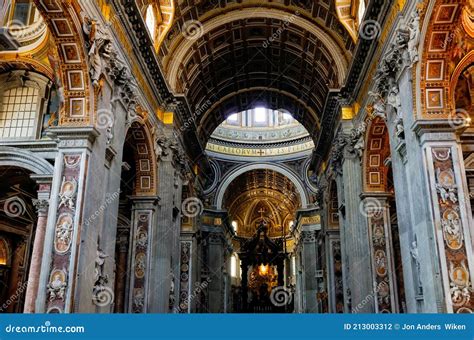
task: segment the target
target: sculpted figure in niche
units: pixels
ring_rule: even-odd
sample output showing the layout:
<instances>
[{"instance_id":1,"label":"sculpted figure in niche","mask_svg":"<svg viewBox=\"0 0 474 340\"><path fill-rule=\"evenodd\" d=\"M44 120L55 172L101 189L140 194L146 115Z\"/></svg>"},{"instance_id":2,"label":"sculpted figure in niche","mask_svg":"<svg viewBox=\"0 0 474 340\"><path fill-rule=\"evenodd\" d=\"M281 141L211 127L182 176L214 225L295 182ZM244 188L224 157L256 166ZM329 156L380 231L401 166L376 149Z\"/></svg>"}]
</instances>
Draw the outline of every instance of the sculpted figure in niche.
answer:
<instances>
[{"instance_id":1,"label":"sculpted figure in niche","mask_svg":"<svg viewBox=\"0 0 474 340\"><path fill-rule=\"evenodd\" d=\"M383 119L384 120L386 120L386 105L385 101L381 96L379 93L374 92L370 91L368 96L375 97L375 100L372 105L372 110L371 115L372 119L379 117Z\"/></svg>"},{"instance_id":2,"label":"sculpted figure in niche","mask_svg":"<svg viewBox=\"0 0 474 340\"><path fill-rule=\"evenodd\" d=\"M165 136L161 135L156 140L155 144L156 146L155 151L157 159L158 160L169 155L169 154L171 143L170 139Z\"/></svg>"},{"instance_id":3,"label":"sculpted figure in niche","mask_svg":"<svg viewBox=\"0 0 474 340\"><path fill-rule=\"evenodd\" d=\"M355 142L354 146L353 148L356 155L360 158L362 158L363 154L364 146L364 140L366 128L366 126L365 122L363 122L354 130L353 135L353 142Z\"/></svg>"},{"instance_id":4,"label":"sculpted figure in niche","mask_svg":"<svg viewBox=\"0 0 474 340\"><path fill-rule=\"evenodd\" d=\"M102 250L98 249L97 251L97 255L95 261L95 280L96 284L101 284L107 282L108 278L108 276L104 274L104 269L105 259L109 256L102 251Z\"/></svg>"},{"instance_id":5,"label":"sculpted figure in niche","mask_svg":"<svg viewBox=\"0 0 474 340\"><path fill-rule=\"evenodd\" d=\"M418 294L422 294L421 270L421 266L419 258L419 254L416 237L415 235L415 239L412 243L410 249L410 253L416 267L416 273L415 271L416 277L417 285L418 291L417 289Z\"/></svg>"},{"instance_id":6,"label":"sculpted figure in niche","mask_svg":"<svg viewBox=\"0 0 474 340\"><path fill-rule=\"evenodd\" d=\"M52 89L50 105L49 104L50 116L47 122L47 127L56 126L58 122L57 121L61 110L65 102L65 98L64 87L60 76L61 72L60 67L60 63L59 59L56 54L52 53L48 53L48 59L53 70L55 75L54 78L54 85Z\"/></svg>"},{"instance_id":7,"label":"sculpted figure in niche","mask_svg":"<svg viewBox=\"0 0 474 340\"><path fill-rule=\"evenodd\" d=\"M398 85L394 84L395 85L392 85L388 94L387 99L388 104L392 106L396 112L396 116L394 121L396 125L396 132L397 136L402 136L404 132L403 117L401 106L401 100Z\"/></svg>"},{"instance_id":8,"label":"sculpted figure in niche","mask_svg":"<svg viewBox=\"0 0 474 340\"><path fill-rule=\"evenodd\" d=\"M418 51L418 47L420 40L420 19L419 14L417 9L412 15L411 21L408 27L410 34L408 44L408 49L410 65L412 65L417 62L418 62L419 58Z\"/></svg>"},{"instance_id":9,"label":"sculpted figure in niche","mask_svg":"<svg viewBox=\"0 0 474 340\"><path fill-rule=\"evenodd\" d=\"M110 49L111 47L110 38L107 31L94 19L84 16L83 30L88 39L88 56L91 67L90 72L91 79L94 87L99 87L99 80L102 73L105 69L105 62L104 58L110 57Z\"/></svg>"}]
</instances>

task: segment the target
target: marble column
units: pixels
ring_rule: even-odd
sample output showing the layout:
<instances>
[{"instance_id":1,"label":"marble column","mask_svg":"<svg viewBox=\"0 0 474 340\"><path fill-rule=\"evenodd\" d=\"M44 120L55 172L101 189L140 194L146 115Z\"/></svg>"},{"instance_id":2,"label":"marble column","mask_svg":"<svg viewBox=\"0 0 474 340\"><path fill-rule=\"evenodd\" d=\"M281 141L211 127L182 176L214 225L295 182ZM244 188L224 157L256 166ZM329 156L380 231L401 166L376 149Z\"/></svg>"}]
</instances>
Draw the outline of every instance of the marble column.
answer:
<instances>
[{"instance_id":1,"label":"marble column","mask_svg":"<svg viewBox=\"0 0 474 340\"><path fill-rule=\"evenodd\" d=\"M398 306L396 281L391 234L390 213L387 195L383 194L381 195L373 195L365 197L363 202L366 208L369 232L370 253L372 258L372 266L373 294L375 302L375 313L398 313Z\"/></svg>"},{"instance_id":2,"label":"marble column","mask_svg":"<svg viewBox=\"0 0 474 340\"><path fill-rule=\"evenodd\" d=\"M400 71L397 81L400 92L401 111L403 119L404 134L402 139L394 134L393 113L388 115L387 124L389 128L392 157L394 184L397 207L397 217L400 234L400 245L402 258L407 310L411 313L439 313L453 310L449 300L449 261L443 260L443 243L440 231L442 219L438 214L439 206L446 206L445 202L439 203L439 198L433 194L438 191L436 169L433 152L438 147L450 149L447 162L454 161L457 169L462 168L462 159L455 133L447 120L420 120L413 99L413 86L412 69L407 67ZM462 184L464 174L454 172L458 195L456 199L463 202L467 192ZM462 222L469 226L468 216ZM460 214L467 205L462 204Z\"/></svg>"},{"instance_id":3,"label":"marble column","mask_svg":"<svg viewBox=\"0 0 474 340\"><path fill-rule=\"evenodd\" d=\"M242 276L241 280L242 294L242 304L243 312L247 312L248 308L248 275L249 265L246 260L242 260L241 262Z\"/></svg>"},{"instance_id":4,"label":"marble column","mask_svg":"<svg viewBox=\"0 0 474 340\"><path fill-rule=\"evenodd\" d=\"M27 238L23 237L16 242L15 247L12 252L13 255L11 263L11 267L8 288L8 298L15 302L8 305L7 310L8 313L13 313L18 311L18 304L22 295L24 288L22 288L23 283L22 280L22 267L25 263L26 250Z\"/></svg>"},{"instance_id":5,"label":"marble column","mask_svg":"<svg viewBox=\"0 0 474 340\"><path fill-rule=\"evenodd\" d=\"M462 151L453 132L433 132L431 126L418 126L418 131L423 149L423 155L429 191L427 193L425 203L429 207L434 220L427 230L419 229L418 245L412 253L416 259L419 270L425 298L425 303L431 302L425 291L426 280L432 279L437 298L439 303L438 309L443 312L468 313L474 312L474 294L471 288L474 269L474 258L472 246L472 235L474 223L472 217L469 197L462 160ZM426 267L424 255L429 251L437 256L427 261L435 261L436 268ZM428 235L432 236L428 249L423 248L427 245L420 242ZM435 268L439 274L433 277L432 272Z\"/></svg>"},{"instance_id":6,"label":"marble column","mask_svg":"<svg viewBox=\"0 0 474 340\"><path fill-rule=\"evenodd\" d=\"M340 234L345 233L340 238L344 240L345 252L347 255L347 264L350 269L350 275L347 281L347 287L350 291L351 311L356 310L360 313L373 313L375 309L372 297L371 262L367 220L364 213L360 196L363 191L362 184L362 169L359 157L345 147L344 151L344 155L342 163L342 173L344 192L345 214L344 224ZM349 130L352 126L343 122L345 131Z\"/></svg>"},{"instance_id":7,"label":"marble column","mask_svg":"<svg viewBox=\"0 0 474 340\"><path fill-rule=\"evenodd\" d=\"M217 231L218 232L212 232L208 234L209 260L209 266L210 280L208 292L209 302L209 313L220 313L224 312L224 300L225 296L224 275L223 269L225 263L224 242L221 232Z\"/></svg>"},{"instance_id":8,"label":"marble column","mask_svg":"<svg viewBox=\"0 0 474 340\"><path fill-rule=\"evenodd\" d=\"M114 313L121 313L125 312L125 297L128 272L127 268L128 264L129 238L129 234L125 236L121 236L117 243L117 250L118 254L117 258L115 280L115 300Z\"/></svg>"},{"instance_id":9,"label":"marble column","mask_svg":"<svg viewBox=\"0 0 474 340\"><path fill-rule=\"evenodd\" d=\"M103 160L97 155L103 155L103 149L100 143L95 142L100 133L95 128L89 127L74 128L66 127L54 127L49 130L52 136L58 140L58 153L55 161L55 165L44 245L38 294L36 301L35 312L58 313L70 313L75 311L90 312L97 310L93 298L93 286L95 271L94 265L97 254L98 225L94 223L87 225L82 222L91 217L103 203L100 195L95 195L95 191L102 180L101 176L95 175L103 166Z\"/></svg>"},{"instance_id":10,"label":"marble column","mask_svg":"<svg viewBox=\"0 0 474 340\"><path fill-rule=\"evenodd\" d=\"M201 272L208 280L209 284L207 288L208 302L208 308L207 312L216 313L224 313L228 304L229 286L226 287L225 281L230 279L228 277L230 261L228 261L232 252L231 238L233 234L231 226L225 222L228 221L227 212L223 211L211 210L205 209L201 221L201 230L203 237L204 256L201 260L202 267Z\"/></svg>"},{"instance_id":11,"label":"marble column","mask_svg":"<svg viewBox=\"0 0 474 340\"><path fill-rule=\"evenodd\" d=\"M315 230L308 229L310 230L302 230L301 234L302 250L301 249L304 272L303 276L304 284L304 292L303 296L304 302L304 312L309 313L317 313L317 298L318 286L316 276L316 261L317 257L316 242L316 234Z\"/></svg>"},{"instance_id":12,"label":"marble column","mask_svg":"<svg viewBox=\"0 0 474 340\"><path fill-rule=\"evenodd\" d=\"M418 223L428 222L430 218L425 206L421 204L419 197L423 196L423 178L421 157L418 138L410 127L413 123L415 118L413 104L412 69L407 67L400 74L397 81L400 92L400 98L401 106L396 109L400 110L403 121L404 130L401 135L396 127L399 123L397 113L395 109L389 106L385 122L388 130L390 145L390 155L397 211L397 220L403 271L406 311L410 313L422 313L423 290L419 282L419 272L412 256L413 247L418 241L417 231L415 227ZM419 241L423 243L427 240Z\"/></svg>"},{"instance_id":13,"label":"marble column","mask_svg":"<svg viewBox=\"0 0 474 340\"><path fill-rule=\"evenodd\" d=\"M327 232L326 241L326 257L327 261L328 293L329 313L341 313L345 312L344 305L344 292L342 263L341 244L338 233L336 232Z\"/></svg>"},{"instance_id":14,"label":"marble column","mask_svg":"<svg viewBox=\"0 0 474 340\"><path fill-rule=\"evenodd\" d=\"M153 237L151 253L150 292L150 307L149 312L154 313L168 313L170 310L170 291L173 285L177 282L173 270L171 261L173 253L179 253L179 248L175 249L174 241L175 229L174 217L173 216L175 208L173 203L176 189L174 181L175 175L175 168L173 162L173 151L167 148L162 155L158 164L158 192L160 196L160 202L157 211L156 223L153 227Z\"/></svg>"},{"instance_id":15,"label":"marble column","mask_svg":"<svg viewBox=\"0 0 474 340\"><path fill-rule=\"evenodd\" d=\"M296 264L295 269L295 291L294 295L295 307L295 313L305 313L305 288L304 275L305 269L303 265L302 254L302 244L300 240L295 247L296 248L295 253L295 260Z\"/></svg>"},{"instance_id":16,"label":"marble column","mask_svg":"<svg viewBox=\"0 0 474 340\"><path fill-rule=\"evenodd\" d=\"M180 237L181 232L182 210L180 215L178 212L182 205L182 194L183 178L184 171L180 165L176 165L177 170L175 172L174 179L173 218L172 237L171 260L171 269L174 279L174 297L171 299L169 307L171 313L179 309L179 295L181 279L180 278L181 275L180 264L182 254L180 250L181 246Z\"/></svg>"},{"instance_id":17,"label":"marble column","mask_svg":"<svg viewBox=\"0 0 474 340\"><path fill-rule=\"evenodd\" d=\"M153 272L152 248L159 246L152 242L155 231L153 228L153 222L155 221L158 197L135 196L130 198L133 202L132 209L132 220L131 222L132 228L130 254L130 286L128 308L129 312L134 313L149 313L153 306L151 302L154 288L152 284Z\"/></svg>"},{"instance_id":18,"label":"marble column","mask_svg":"<svg viewBox=\"0 0 474 340\"><path fill-rule=\"evenodd\" d=\"M349 286L351 269L349 263L349 255L350 255L348 251L350 243L349 241L350 229L350 225L346 222L344 186L343 178L341 174L336 175L337 190L338 202L339 220L339 224L340 232L339 231L340 242L341 262L343 294L343 304L344 313L350 313L352 308L351 295Z\"/></svg>"},{"instance_id":19,"label":"marble column","mask_svg":"<svg viewBox=\"0 0 474 340\"><path fill-rule=\"evenodd\" d=\"M282 258L283 259L279 259L277 263L277 272L278 276L277 281L278 286L284 287L285 285L285 274L284 259Z\"/></svg>"},{"instance_id":20,"label":"marble column","mask_svg":"<svg viewBox=\"0 0 474 340\"><path fill-rule=\"evenodd\" d=\"M33 247L28 278L28 284L25 298L24 313L35 313L35 303L38 292L38 290L41 268L41 263L43 256L44 242L47 222L48 218L49 198L49 185L47 192L44 192L44 196L40 194L38 199L32 200L38 215Z\"/></svg>"}]
</instances>

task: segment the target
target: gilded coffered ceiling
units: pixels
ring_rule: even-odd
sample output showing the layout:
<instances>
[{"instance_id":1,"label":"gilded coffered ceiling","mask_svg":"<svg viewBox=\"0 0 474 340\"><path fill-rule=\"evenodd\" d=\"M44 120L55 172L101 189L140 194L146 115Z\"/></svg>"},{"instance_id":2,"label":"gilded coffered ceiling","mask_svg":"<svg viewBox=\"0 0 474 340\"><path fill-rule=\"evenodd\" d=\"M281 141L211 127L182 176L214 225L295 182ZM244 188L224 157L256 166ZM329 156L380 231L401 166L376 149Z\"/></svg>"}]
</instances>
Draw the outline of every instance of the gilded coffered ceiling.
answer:
<instances>
[{"instance_id":1,"label":"gilded coffered ceiling","mask_svg":"<svg viewBox=\"0 0 474 340\"><path fill-rule=\"evenodd\" d=\"M192 110L204 113L195 116L199 137L205 141L215 129L229 114L260 105L275 109L285 109L293 113L295 118L300 121L312 136L319 131L321 113L329 90L342 87L355 44L349 34L339 21L332 1L188 1L177 2L174 23L160 49L160 61L171 89L177 94L184 94Z\"/></svg>"}]
</instances>

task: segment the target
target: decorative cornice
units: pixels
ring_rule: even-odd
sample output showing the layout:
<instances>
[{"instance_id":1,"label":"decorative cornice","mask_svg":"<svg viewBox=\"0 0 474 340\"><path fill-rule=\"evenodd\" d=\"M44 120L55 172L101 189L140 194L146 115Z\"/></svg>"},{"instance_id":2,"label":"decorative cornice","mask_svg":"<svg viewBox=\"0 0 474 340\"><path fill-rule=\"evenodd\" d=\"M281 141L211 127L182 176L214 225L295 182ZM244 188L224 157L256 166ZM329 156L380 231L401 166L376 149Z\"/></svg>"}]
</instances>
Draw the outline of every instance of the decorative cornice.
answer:
<instances>
[{"instance_id":1,"label":"decorative cornice","mask_svg":"<svg viewBox=\"0 0 474 340\"><path fill-rule=\"evenodd\" d=\"M59 148L78 148L85 147L91 149L92 145L100 134L98 130L94 127L78 127L76 126L72 127L63 126L59 127L50 127L47 134L51 138L56 140Z\"/></svg>"}]
</instances>

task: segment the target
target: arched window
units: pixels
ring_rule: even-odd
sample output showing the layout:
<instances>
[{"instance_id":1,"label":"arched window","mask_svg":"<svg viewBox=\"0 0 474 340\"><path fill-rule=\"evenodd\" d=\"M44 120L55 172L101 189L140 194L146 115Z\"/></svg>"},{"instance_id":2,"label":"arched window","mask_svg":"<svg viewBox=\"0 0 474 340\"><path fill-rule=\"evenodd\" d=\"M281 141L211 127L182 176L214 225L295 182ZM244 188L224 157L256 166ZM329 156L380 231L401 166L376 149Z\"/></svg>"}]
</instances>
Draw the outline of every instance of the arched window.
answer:
<instances>
[{"instance_id":1,"label":"arched window","mask_svg":"<svg viewBox=\"0 0 474 340\"><path fill-rule=\"evenodd\" d=\"M4 92L0 114L0 138L12 138L33 137L35 133L35 125L37 118L38 89L30 87L17 87Z\"/></svg>"},{"instance_id":2,"label":"arched window","mask_svg":"<svg viewBox=\"0 0 474 340\"><path fill-rule=\"evenodd\" d=\"M265 108L261 107L258 107L253 110L253 114L254 124L257 125L267 125L268 119L268 110Z\"/></svg>"},{"instance_id":3,"label":"arched window","mask_svg":"<svg viewBox=\"0 0 474 340\"><path fill-rule=\"evenodd\" d=\"M21 28L21 27L30 25L37 21L40 14L39 13L31 0L16 0L13 5L7 12L5 20L5 24L11 27L16 27Z\"/></svg>"},{"instance_id":4,"label":"arched window","mask_svg":"<svg viewBox=\"0 0 474 340\"><path fill-rule=\"evenodd\" d=\"M30 139L39 137L39 133L41 129L41 120L47 106L50 89L49 87L50 81L45 76L30 72L17 70L6 74L0 75L0 139Z\"/></svg>"},{"instance_id":5,"label":"arched window","mask_svg":"<svg viewBox=\"0 0 474 340\"><path fill-rule=\"evenodd\" d=\"M153 6L151 5L149 5L146 11L146 15L145 19L147 27L149 31L151 37L153 41L155 40L156 24L156 19Z\"/></svg>"}]
</instances>

